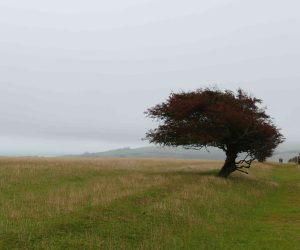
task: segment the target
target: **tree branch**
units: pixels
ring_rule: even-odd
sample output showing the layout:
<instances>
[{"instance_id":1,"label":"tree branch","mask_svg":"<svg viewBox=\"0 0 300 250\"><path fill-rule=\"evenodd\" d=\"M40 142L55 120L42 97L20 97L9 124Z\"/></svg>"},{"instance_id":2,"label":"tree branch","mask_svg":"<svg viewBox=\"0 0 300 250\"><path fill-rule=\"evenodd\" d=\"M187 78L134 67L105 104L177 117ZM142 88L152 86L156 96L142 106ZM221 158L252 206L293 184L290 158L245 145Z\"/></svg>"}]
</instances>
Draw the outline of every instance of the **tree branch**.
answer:
<instances>
[{"instance_id":1,"label":"tree branch","mask_svg":"<svg viewBox=\"0 0 300 250\"><path fill-rule=\"evenodd\" d=\"M248 174L248 172L240 169L235 169L238 171L242 172L246 174Z\"/></svg>"},{"instance_id":2,"label":"tree branch","mask_svg":"<svg viewBox=\"0 0 300 250\"><path fill-rule=\"evenodd\" d=\"M248 161L247 158L251 155L248 153L245 158L235 163L236 165L235 169L238 171L248 174L248 172L242 169L246 168L250 168L252 163L254 160L254 159L252 156Z\"/></svg>"}]
</instances>

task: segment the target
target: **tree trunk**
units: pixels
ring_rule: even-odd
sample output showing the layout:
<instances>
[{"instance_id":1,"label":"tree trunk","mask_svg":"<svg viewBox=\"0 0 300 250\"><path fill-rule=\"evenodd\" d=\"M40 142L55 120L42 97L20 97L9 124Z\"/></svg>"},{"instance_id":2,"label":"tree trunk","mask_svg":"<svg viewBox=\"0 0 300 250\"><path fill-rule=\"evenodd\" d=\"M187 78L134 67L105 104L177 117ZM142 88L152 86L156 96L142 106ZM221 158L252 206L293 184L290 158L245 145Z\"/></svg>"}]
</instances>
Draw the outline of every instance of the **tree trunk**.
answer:
<instances>
[{"instance_id":1,"label":"tree trunk","mask_svg":"<svg viewBox=\"0 0 300 250\"><path fill-rule=\"evenodd\" d=\"M227 178L230 174L236 170L236 162L237 154L234 152L227 152L226 155L226 159L224 164L222 168L218 174L219 177L222 177Z\"/></svg>"}]
</instances>

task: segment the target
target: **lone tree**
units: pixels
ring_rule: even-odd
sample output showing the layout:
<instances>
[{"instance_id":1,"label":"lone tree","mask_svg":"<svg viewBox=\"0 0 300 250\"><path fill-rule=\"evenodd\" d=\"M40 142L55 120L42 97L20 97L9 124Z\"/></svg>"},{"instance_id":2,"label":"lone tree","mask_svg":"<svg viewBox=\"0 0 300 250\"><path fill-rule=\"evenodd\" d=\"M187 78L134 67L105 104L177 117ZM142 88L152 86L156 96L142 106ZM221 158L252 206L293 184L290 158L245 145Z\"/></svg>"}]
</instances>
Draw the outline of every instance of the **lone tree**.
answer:
<instances>
[{"instance_id":1,"label":"lone tree","mask_svg":"<svg viewBox=\"0 0 300 250\"><path fill-rule=\"evenodd\" d=\"M258 106L263 101L251 96L244 91L240 89L235 93L228 90L224 91L214 88L206 88L190 92L172 93L166 101L149 109L144 113L149 117L160 121L158 128L148 131L146 137L150 142L166 146L182 146L185 148L200 149L204 147L216 147L223 150L226 154L226 161L217 176L226 177L236 170L247 173L244 169L249 168L253 160L263 161L272 155L275 148L285 140L279 130L274 124L270 116L265 113L266 108L262 108ZM243 156L242 160L236 161L239 155Z\"/></svg>"}]
</instances>

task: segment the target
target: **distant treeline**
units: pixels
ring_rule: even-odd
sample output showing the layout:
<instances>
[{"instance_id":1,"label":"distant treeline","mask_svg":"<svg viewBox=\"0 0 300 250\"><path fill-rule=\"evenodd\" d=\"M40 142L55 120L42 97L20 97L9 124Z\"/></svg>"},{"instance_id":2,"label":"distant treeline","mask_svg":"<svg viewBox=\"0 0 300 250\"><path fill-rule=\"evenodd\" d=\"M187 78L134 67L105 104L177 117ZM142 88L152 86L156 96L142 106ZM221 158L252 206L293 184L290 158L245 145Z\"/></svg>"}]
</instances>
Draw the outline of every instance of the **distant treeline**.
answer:
<instances>
[{"instance_id":1,"label":"distant treeline","mask_svg":"<svg viewBox=\"0 0 300 250\"><path fill-rule=\"evenodd\" d=\"M296 156L290 159L289 160L288 162L293 162L299 164L300 164L300 156Z\"/></svg>"}]
</instances>

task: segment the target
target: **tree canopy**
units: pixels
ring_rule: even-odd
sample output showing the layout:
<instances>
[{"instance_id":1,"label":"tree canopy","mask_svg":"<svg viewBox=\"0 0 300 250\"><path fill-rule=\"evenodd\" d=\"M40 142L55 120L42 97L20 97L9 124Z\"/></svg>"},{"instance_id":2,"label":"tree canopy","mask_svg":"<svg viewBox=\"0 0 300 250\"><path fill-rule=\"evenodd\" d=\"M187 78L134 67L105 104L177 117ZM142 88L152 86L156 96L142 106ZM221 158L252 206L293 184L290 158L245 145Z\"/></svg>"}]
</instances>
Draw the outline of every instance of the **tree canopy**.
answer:
<instances>
[{"instance_id":1,"label":"tree canopy","mask_svg":"<svg viewBox=\"0 0 300 250\"><path fill-rule=\"evenodd\" d=\"M200 149L204 147L216 147L222 149L226 154L226 160L224 165L218 176L226 177L235 170L246 172L242 168L248 168L253 160L263 161L272 155L275 148L284 140L283 136L273 122L272 118L266 114L266 108L260 107L262 100L251 96L241 89L236 92L228 90L222 91L215 88L206 88L194 91L177 93L172 93L166 101L151 108L145 112L148 117L158 120L160 122L158 127L149 131L146 135L146 139L153 143L159 144L165 146L181 146L188 148ZM245 153L244 159L238 162L235 161L240 153Z\"/></svg>"}]
</instances>

